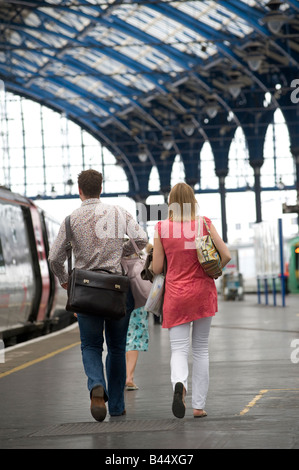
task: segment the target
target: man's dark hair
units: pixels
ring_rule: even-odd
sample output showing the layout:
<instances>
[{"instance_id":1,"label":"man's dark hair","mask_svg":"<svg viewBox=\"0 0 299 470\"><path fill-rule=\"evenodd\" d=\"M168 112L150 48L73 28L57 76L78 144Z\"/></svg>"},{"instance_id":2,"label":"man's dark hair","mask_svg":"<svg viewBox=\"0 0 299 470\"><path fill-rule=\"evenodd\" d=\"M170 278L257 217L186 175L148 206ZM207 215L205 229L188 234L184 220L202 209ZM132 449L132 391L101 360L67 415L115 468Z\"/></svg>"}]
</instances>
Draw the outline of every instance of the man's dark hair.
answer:
<instances>
[{"instance_id":1,"label":"man's dark hair","mask_svg":"<svg viewBox=\"0 0 299 470\"><path fill-rule=\"evenodd\" d=\"M82 191L85 196L91 198L98 198L100 195L102 187L102 174L97 171L92 169L87 170L83 171L78 175L78 185Z\"/></svg>"}]
</instances>

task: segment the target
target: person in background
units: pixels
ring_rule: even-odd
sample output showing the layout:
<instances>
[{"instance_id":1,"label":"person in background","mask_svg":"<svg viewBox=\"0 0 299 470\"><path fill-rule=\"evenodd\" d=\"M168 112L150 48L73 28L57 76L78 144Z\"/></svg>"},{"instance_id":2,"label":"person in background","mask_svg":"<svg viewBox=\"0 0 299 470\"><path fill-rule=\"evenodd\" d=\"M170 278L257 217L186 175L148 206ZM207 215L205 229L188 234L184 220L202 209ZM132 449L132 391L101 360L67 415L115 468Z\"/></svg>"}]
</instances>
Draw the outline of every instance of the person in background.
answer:
<instances>
[{"instance_id":1,"label":"person in background","mask_svg":"<svg viewBox=\"0 0 299 470\"><path fill-rule=\"evenodd\" d=\"M148 312L144 310L143 306L133 310L131 314L127 335L126 354L126 365L127 369L126 386L126 390L130 391L134 390L138 390L139 387L135 384L134 379L135 369L138 361L139 351L147 351L149 342L148 321ZM153 246L148 242L145 249L146 255L152 250Z\"/></svg>"},{"instance_id":2,"label":"person in background","mask_svg":"<svg viewBox=\"0 0 299 470\"><path fill-rule=\"evenodd\" d=\"M102 188L102 174L92 169L81 171L78 177L78 186L80 198L82 202L81 206L72 213L70 219L72 238L72 244L76 267L80 269L93 270L103 269L122 275L121 258L133 254L135 250L130 240L124 243L124 236L128 228L132 237L140 250L144 248L147 242L147 235L128 212L122 208L102 203L100 196ZM126 337L130 314L134 307L133 298L130 306L127 306L127 315L119 321L105 320L94 315L77 314L80 333L82 357L85 372L88 378L87 383L91 401L91 413L95 420L102 421L106 418L106 402L108 402L110 416L120 416L125 414L124 389L126 378ZM66 233L64 220L60 227L58 235L49 253L49 265L63 287L67 289L68 275L65 269L66 251ZM104 369L102 357L104 338L104 331L107 345L106 370L107 384L104 374ZM126 221L126 228L119 217L120 209ZM128 303L131 297L129 292Z\"/></svg>"},{"instance_id":3,"label":"person in background","mask_svg":"<svg viewBox=\"0 0 299 470\"><path fill-rule=\"evenodd\" d=\"M152 272L156 274L163 272L164 256L167 260L167 268L163 309L163 318L162 327L169 329L171 352L171 380L174 392L172 406L172 413L179 418L183 418L185 414L185 398L188 388L188 360L190 337L190 330L192 325L192 345L193 359L192 382L192 400L193 414L194 418L206 416L205 406L209 383L209 362L208 343L211 321L217 310L217 293L214 280L207 275L198 261L195 243L195 237L198 231L197 202L192 188L184 183L179 183L172 188L169 197L169 214L166 220L158 222L155 230ZM231 258L230 253L226 245L218 234L210 219L205 217L216 246L220 254L223 268ZM203 223L203 236L208 233Z\"/></svg>"},{"instance_id":4,"label":"person in background","mask_svg":"<svg viewBox=\"0 0 299 470\"><path fill-rule=\"evenodd\" d=\"M127 373L126 378L126 390L130 391L133 390L138 390L139 387L135 384L134 379L134 375L139 353L139 351L147 351L148 349L149 338L148 329L148 312L144 310L144 306L136 309L131 312L130 320L127 334L126 355L126 369Z\"/></svg>"}]
</instances>

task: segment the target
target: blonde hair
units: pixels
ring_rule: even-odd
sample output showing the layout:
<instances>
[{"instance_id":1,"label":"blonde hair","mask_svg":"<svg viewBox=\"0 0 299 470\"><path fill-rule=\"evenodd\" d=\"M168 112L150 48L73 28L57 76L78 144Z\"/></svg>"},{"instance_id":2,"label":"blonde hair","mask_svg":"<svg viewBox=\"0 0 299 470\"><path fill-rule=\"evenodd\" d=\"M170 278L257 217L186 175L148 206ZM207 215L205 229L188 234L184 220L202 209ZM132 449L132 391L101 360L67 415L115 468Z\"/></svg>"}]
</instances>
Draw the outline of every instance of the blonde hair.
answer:
<instances>
[{"instance_id":1,"label":"blonde hair","mask_svg":"<svg viewBox=\"0 0 299 470\"><path fill-rule=\"evenodd\" d=\"M170 220L177 221L182 221L193 220L196 218L198 205L193 189L189 185L185 183L177 183L171 190L169 196L169 211L168 216Z\"/></svg>"}]
</instances>

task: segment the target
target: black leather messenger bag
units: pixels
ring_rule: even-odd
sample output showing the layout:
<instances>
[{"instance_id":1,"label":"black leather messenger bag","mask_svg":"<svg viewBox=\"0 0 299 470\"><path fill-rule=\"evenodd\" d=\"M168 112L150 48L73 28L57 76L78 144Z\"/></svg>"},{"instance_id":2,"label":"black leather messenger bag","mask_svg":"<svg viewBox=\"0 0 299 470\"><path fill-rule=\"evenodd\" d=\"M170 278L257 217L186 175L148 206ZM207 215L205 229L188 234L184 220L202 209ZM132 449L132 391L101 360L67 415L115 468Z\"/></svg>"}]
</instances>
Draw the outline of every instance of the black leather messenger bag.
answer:
<instances>
[{"instance_id":1,"label":"black leather messenger bag","mask_svg":"<svg viewBox=\"0 0 299 470\"><path fill-rule=\"evenodd\" d=\"M65 221L66 225L66 235L67 243L66 247L68 262L68 272L69 276L68 285L68 298L66 308L67 311L86 314L95 315L111 320L118 320L125 316L126 310L126 299L129 286L129 280L127 276L115 274L102 270L95 271L72 268L72 248L71 239L70 216L68 216Z\"/></svg>"}]
</instances>

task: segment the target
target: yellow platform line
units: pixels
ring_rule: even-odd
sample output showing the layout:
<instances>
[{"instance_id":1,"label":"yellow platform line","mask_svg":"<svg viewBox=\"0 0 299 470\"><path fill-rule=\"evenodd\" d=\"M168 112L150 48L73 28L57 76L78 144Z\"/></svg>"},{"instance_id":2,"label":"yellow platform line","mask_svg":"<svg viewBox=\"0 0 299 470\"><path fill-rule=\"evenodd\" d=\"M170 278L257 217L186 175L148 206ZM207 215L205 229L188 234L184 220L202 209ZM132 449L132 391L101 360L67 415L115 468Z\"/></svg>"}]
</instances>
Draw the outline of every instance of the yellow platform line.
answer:
<instances>
[{"instance_id":1,"label":"yellow platform line","mask_svg":"<svg viewBox=\"0 0 299 470\"><path fill-rule=\"evenodd\" d=\"M254 397L240 413L241 416L245 414L261 399L269 390L267 389L263 390L260 390L259 394Z\"/></svg>"},{"instance_id":2,"label":"yellow platform line","mask_svg":"<svg viewBox=\"0 0 299 470\"><path fill-rule=\"evenodd\" d=\"M63 352L74 347L79 345L81 343L80 341L64 347L52 352L33 360L25 363L21 365L2 373L0 373L0 378L2 378L11 374L17 372L35 364L43 361Z\"/></svg>"},{"instance_id":3,"label":"yellow platform line","mask_svg":"<svg viewBox=\"0 0 299 470\"><path fill-rule=\"evenodd\" d=\"M268 389L260 390L259 394L256 395L239 414L241 416L247 413L267 392L272 391L299 391L299 389L295 388L278 388L276 389Z\"/></svg>"}]
</instances>

